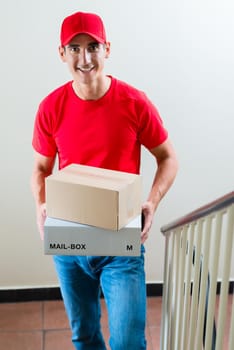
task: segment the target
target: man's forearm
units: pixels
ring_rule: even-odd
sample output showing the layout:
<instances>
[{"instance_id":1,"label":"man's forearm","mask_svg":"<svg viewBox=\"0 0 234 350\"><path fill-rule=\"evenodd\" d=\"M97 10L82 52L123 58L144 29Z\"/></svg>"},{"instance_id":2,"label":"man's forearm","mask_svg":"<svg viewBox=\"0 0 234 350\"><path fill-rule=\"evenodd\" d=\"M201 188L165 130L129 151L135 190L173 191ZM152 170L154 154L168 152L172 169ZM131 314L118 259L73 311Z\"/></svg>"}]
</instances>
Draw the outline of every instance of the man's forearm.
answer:
<instances>
[{"instance_id":1,"label":"man's forearm","mask_svg":"<svg viewBox=\"0 0 234 350\"><path fill-rule=\"evenodd\" d=\"M35 155L35 161L32 173L31 180L31 190L37 207L43 204L44 204L46 200L45 195L45 178L51 174L52 173L55 160L55 158L51 157L45 157L35 152L34 157Z\"/></svg>"},{"instance_id":2,"label":"man's forearm","mask_svg":"<svg viewBox=\"0 0 234 350\"><path fill-rule=\"evenodd\" d=\"M170 188L174 181L178 169L178 165L177 161L175 157L169 157L159 162L158 161L158 165L154 180L152 186L152 187L147 200L153 204L154 212L157 208L159 203L164 196Z\"/></svg>"},{"instance_id":3,"label":"man's forearm","mask_svg":"<svg viewBox=\"0 0 234 350\"><path fill-rule=\"evenodd\" d=\"M45 203L45 174L42 172L34 171L31 178L31 188L32 192L35 202L36 206L40 206L41 204Z\"/></svg>"}]
</instances>

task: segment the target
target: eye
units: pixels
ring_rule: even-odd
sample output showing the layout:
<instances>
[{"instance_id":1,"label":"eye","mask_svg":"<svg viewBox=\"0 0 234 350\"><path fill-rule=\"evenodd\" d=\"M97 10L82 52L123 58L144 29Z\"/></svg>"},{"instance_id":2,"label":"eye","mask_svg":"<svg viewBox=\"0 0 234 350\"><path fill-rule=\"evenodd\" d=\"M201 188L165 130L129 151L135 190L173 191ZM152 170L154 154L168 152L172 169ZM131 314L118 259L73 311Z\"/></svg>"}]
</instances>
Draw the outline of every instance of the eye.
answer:
<instances>
[{"instance_id":1,"label":"eye","mask_svg":"<svg viewBox=\"0 0 234 350\"><path fill-rule=\"evenodd\" d=\"M95 42L90 44L89 44L88 48L89 52L97 52L99 49L99 43Z\"/></svg>"},{"instance_id":2,"label":"eye","mask_svg":"<svg viewBox=\"0 0 234 350\"><path fill-rule=\"evenodd\" d=\"M73 45L75 46L71 45L73 46L68 46L69 51L72 53L79 53L80 51L80 49L78 45Z\"/></svg>"}]
</instances>

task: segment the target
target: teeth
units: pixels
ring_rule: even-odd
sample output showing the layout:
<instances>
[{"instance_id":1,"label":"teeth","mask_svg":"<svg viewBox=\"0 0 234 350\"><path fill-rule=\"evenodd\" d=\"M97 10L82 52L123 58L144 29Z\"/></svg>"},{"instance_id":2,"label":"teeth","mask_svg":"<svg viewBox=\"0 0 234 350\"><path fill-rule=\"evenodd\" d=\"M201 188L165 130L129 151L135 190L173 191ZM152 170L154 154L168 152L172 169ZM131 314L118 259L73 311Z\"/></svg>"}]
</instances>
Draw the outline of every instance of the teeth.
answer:
<instances>
[{"instance_id":1,"label":"teeth","mask_svg":"<svg viewBox=\"0 0 234 350\"><path fill-rule=\"evenodd\" d=\"M83 72L87 72L91 71L93 67L85 68L81 68L79 67L77 68Z\"/></svg>"}]
</instances>

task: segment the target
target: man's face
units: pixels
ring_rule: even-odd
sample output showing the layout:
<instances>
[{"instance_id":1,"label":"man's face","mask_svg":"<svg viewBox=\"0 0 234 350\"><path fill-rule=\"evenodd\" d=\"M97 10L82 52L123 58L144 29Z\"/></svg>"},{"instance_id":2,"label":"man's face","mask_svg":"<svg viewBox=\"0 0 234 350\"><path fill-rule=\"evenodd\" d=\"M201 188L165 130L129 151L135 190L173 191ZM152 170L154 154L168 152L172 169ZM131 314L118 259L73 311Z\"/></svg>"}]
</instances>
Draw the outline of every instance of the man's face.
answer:
<instances>
[{"instance_id":1,"label":"man's face","mask_svg":"<svg viewBox=\"0 0 234 350\"><path fill-rule=\"evenodd\" d=\"M64 47L59 48L60 55L63 61L67 63L74 80L79 83L86 84L90 84L96 80L97 81L103 77L103 71L105 58L109 57L110 49L110 43L103 44L99 43L94 39L90 36L86 34L79 34L73 38L69 44Z\"/></svg>"}]
</instances>

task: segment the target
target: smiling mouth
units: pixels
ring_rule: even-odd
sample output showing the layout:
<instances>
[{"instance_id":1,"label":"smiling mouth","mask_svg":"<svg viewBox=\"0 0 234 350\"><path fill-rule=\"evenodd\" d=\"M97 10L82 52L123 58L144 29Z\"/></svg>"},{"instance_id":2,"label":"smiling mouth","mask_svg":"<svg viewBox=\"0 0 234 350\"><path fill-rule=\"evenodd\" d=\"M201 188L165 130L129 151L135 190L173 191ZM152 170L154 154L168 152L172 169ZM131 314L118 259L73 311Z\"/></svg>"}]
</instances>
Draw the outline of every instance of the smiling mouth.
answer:
<instances>
[{"instance_id":1,"label":"smiling mouth","mask_svg":"<svg viewBox=\"0 0 234 350\"><path fill-rule=\"evenodd\" d=\"M88 73L92 71L94 67L94 66L90 67L86 67L88 68L84 67L77 67L77 70L81 71L83 73Z\"/></svg>"}]
</instances>

